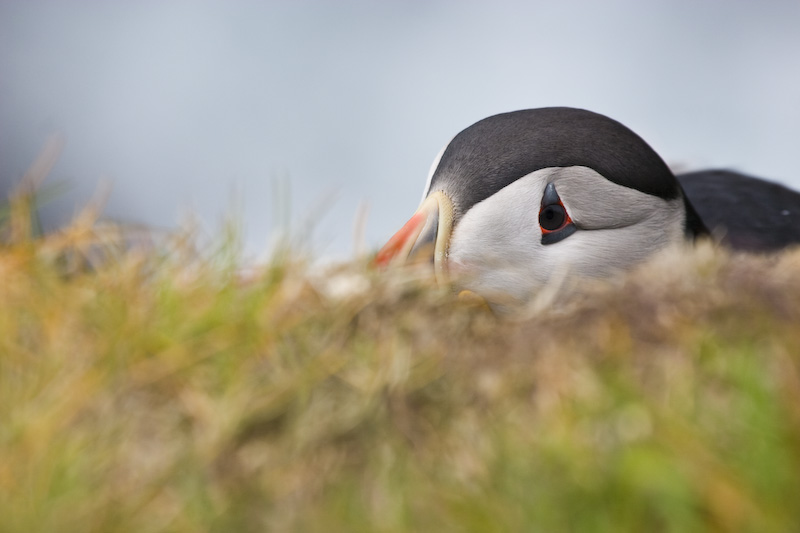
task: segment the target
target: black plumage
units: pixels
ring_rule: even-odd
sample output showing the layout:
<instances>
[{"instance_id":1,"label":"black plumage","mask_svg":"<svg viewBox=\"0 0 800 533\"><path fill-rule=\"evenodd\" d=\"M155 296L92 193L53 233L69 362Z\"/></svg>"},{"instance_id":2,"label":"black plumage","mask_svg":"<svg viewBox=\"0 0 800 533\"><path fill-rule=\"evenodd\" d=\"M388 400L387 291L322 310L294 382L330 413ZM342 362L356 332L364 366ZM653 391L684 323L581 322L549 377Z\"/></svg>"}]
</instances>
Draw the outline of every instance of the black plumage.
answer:
<instances>
[{"instance_id":1,"label":"black plumage","mask_svg":"<svg viewBox=\"0 0 800 533\"><path fill-rule=\"evenodd\" d=\"M453 196L457 217L473 206L523 176L540 169L551 167L583 166L594 169L609 181L666 199L678 198L679 188L669 168L655 151L640 137L628 128L613 119L587 110L563 107L553 107L524 110L494 115L477 122L454 137L445 150L432 178L430 191L439 189L448 190Z\"/></svg>"},{"instance_id":2,"label":"black plumage","mask_svg":"<svg viewBox=\"0 0 800 533\"><path fill-rule=\"evenodd\" d=\"M710 232L724 244L738 250L751 251L772 251L800 243L800 194L779 184L727 170L707 170L676 175L686 196Z\"/></svg>"}]
</instances>

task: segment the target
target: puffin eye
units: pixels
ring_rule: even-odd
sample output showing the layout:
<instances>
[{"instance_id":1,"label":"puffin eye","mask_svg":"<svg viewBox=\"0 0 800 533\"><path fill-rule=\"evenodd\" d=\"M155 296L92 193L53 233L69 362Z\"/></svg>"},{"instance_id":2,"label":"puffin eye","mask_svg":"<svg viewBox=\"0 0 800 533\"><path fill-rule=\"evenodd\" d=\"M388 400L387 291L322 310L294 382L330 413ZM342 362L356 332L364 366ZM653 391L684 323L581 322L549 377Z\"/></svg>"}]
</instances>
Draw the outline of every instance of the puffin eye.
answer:
<instances>
[{"instance_id":1,"label":"puffin eye","mask_svg":"<svg viewBox=\"0 0 800 533\"><path fill-rule=\"evenodd\" d=\"M567 220L567 216L566 211L562 205L558 204L554 204L543 207L539 216L539 222L542 229L546 231L555 231L561 228Z\"/></svg>"},{"instance_id":2,"label":"puffin eye","mask_svg":"<svg viewBox=\"0 0 800 533\"><path fill-rule=\"evenodd\" d=\"M542 200L539 216L539 223L542 234L542 238L541 243L545 245L558 242L573 234L577 229L571 218L567 212L555 188L554 184L551 183L546 186Z\"/></svg>"}]
</instances>

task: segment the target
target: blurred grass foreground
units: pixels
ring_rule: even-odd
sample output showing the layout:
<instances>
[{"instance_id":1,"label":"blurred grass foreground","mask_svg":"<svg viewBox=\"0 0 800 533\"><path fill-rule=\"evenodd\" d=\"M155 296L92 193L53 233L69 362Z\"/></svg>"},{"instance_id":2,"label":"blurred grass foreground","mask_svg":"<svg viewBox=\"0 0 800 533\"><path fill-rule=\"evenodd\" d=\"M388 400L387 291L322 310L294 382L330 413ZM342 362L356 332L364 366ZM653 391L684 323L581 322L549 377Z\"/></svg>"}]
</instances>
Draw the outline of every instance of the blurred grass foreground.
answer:
<instances>
[{"instance_id":1,"label":"blurred grass foreground","mask_svg":"<svg viewBox=\"0 0 800 533\"><path fill-rule=\"evenodd\" d=\"M708 244L665 256L625 276L554 300L548 308L511 318L497 318L481 307L466 305L410 276L371 273L359 261L320 277L285 253L246 277L226 246L207 254L195 253L181 234L151 247L125 245L122 229L98 220L98 210L89 208L62 230L40 236L31 223L31 189L22 187L3 211L0 251L0 532L389 531L798 531L800 509L800 251L770 256L731 255ZM348 290L330 290L334 279L357 279Z\"/></svg>"}]
</instances>

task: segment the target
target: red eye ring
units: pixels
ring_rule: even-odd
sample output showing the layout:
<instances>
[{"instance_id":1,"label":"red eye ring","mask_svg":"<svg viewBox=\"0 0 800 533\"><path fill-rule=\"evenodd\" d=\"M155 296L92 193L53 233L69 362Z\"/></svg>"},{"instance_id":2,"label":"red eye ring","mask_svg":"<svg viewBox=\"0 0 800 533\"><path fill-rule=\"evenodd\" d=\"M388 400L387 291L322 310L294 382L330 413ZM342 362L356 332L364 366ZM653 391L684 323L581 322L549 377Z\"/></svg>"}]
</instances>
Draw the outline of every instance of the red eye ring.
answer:
<instances>
[{"instance_id":1,"label":"red eye ring","mask_svg":"<svg viewBox=\"0 0 800 533\"><path fill-rule=\"evenodd\" d=\"M558 203L542 206L539 215L539 223L543 235L559 231L573 222L560 200Z\"/></svg>"},{"instance_id":2,"label":"red eye ring","mask_svg":"<svg viewBox=\"0 0 800 533\"><path fill-rule=\"evenodd\" d=\"M539 216L539 224L542 236L541 241L542 245L548 245L557 243L565 239L577 231L577 228L566 209L557 192L553 183L549 183L545 188L542 199Z\"/></svg>"}]
</instances>

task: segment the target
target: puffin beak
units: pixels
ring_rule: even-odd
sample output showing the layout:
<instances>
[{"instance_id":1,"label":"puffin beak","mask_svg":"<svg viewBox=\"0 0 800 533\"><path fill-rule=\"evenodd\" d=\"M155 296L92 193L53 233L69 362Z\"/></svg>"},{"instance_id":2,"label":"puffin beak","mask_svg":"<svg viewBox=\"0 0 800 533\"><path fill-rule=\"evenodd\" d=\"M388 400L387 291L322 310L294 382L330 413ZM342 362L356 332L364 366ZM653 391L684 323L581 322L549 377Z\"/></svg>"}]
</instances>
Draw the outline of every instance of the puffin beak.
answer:
<instances>
[{"instance_id":1,"label":"puffin beak","mask_svg":"<svg viewBox=\"0 0 800 533\"><path fill-rule=\"evenodd\" d=\"M374 264L379 267L403 264L432 263L436 279L439 284L446 284L447 280L446 258L453 221L453 205L449 198L441 191L437 191L426 198L413 216L384 246L375 257Z\"/></svg>"}]
</instances>

